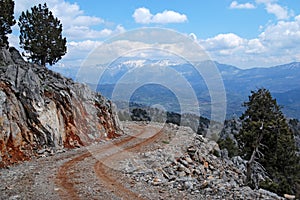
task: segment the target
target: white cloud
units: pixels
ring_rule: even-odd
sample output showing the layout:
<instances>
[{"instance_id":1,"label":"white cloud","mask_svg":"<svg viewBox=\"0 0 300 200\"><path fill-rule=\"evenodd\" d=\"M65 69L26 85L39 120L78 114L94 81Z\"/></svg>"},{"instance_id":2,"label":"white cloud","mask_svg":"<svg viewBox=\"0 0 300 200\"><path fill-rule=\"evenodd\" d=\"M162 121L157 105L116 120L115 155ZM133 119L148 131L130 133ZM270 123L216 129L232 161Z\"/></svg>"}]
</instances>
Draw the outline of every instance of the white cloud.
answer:
<instances>
[{"instance_id":1,"label":"white cloud","mask_svg":"<svg viewBox=\"0 0 300 200\"><path fill-rule=\"evenodd\" d=\"M218 51L218 50L233 49L237 48L243 44L243 39L235 34L231 33L227 33L229 34L220 34L212 38L209 38L201 42L204 42L204 45L207 50Z\"/></svg>"},{"instance_id":2,"label":"white cloud","mask_svg":"<svg viewBox=\"0 0 300 200\"><path fill-rule=\"evenodd\" d=\"M154 23L182 23L187 21L187 19L186 15L182 14L172 11L171 11L166 10L162 12L164 13L157 13L157 14L153 16L152 21Z\"/></svg>"},{"instance_id":3,"label":"white cloud","mask_svg":"<svg viewBox=\"0 0 300 200\"><path fill-rule=\"evenodd\" d=\"M230 4L230 8L233 9L254 9L255 7L254 5L248 2L249 3L240 4L236 1L234 1Z\"/></svg>"},{"instance_id":4,"label":"white cloud","mask_svg":"<svg viewBox=\"0 0 300 200\"><path fill-rule=\"evenodd\" d=\"M260 4L261 3L266 4L275 2L278 0L256 0L256 3Z\"/></svg>"},{"instance_id":5,"label":"white cloud","mask_svg":"<svg viewBox=\"0 0 300 200\"><path fill-rule=\"evenodd\" d=\"M136 23L146 24L155 23L165 24L168 23L182 23L187 21L187 16L174 11L166 10L161 13L158 13L154 15L152 14L151 13L149 9L143 7L135 10L134 14L132 15Z\"/></svg>"},{"instance_id":6,"label":"white cloud","mask_svg":"<svg viewBox=\"0 0 300 200\"><path fill-rule=\"evenodd\" d=\"M234 33L220 34L211 38L199 40L199 42L211 55L213 59L223 63L232 64L236 66L247 68L249 67L270 66L296 61L300 61L300 14L290 21L280 21L275 24L268 25L264 29L258 36L257 38L249 39L242 38Z\"/></svg>"},{"instance_id":7,"label":"white cloud","mask_svg":"<svg viewBox=\"0 0 300 200\"><path fill-rule=\"evenodd\" d=\"M105 28L105 20L101 18L94 16L89 16L85 14L83 10L82 11L77 3L71 3L66 1L56 0L48 0L47 3L48 8L52 11L55 16L60 20L63 26L63 32L64 36L66 36L68 40L76 40L99 39L123 32L125 30L122 26L118 25L112 29ZM39 4L44 4L44 1L40 0L24 1L16 1L15 6L16 18L18 18L21 12L28 10L32 7ZM97 31L95 28L97 25Z\"/></svg>"},{"instance_id":8,"label":"white cloud","mask_svg":"<svg viewBox=\"0 0 300 200\"><path fill-rule=\"evenodd\" d=\"M276 3L275 2L277 1L273 0L256 0L256 3L260 4L264 4L265 6L266 11L271 14L274 14L279 20L288 19L292 16L292 11L290 12L289 13L288 8L283 7Z\"/></svg>"},{"instance_id":9,"label":"white cloud","mask_svg":"<svg viewBox=\"0 0 300 200\"><path fill-rule=\"evenodd\" d=\"M276 24L268 26L259 36L259 39L262 41L271 48L279 48L283 50L285 49L296 48L300 46L300 15L295 17L293 21L287 21L289 22L281 21L280 21Z\"/></svg>"},{"instance_id":10,"label":"white cloud","mask_svg":"<svg viewBox=\"0 0 300 200\"><path fill-rule=\"evenodd\" d=\"M266 7L267 12L273 14L279 19L288 19L289 17L289 15L287 9L280 6L281 5L275 4L267 4Z\"/></svg>"},{"instance_id":11,"label":"white cloud","mask_svg":"<svg viewBox=\"0 0 300 200\"><path fill-rule=\"evenodd\" d=\"M145 8L140 8L136 9L133 15L132 15L135 20L135 22L143 24L151 23L153 15L151 14L149 9Z\"/></svg>"},{"instance_id":12,"label":"white cloud","mask_svg":"<svg viewBox=\"0 0 300 200\"><path fill-rule=\"evenodd\" d=\"M80 42L72 41L67 43L67 46L68 52L62 59L59 63L63 66L65 66L72 67L72 66L76 67L80 66L83 61L88 55L91 51L103 43L99 41L87 40L83 40L85 41L78 41Z\"/></svg>"},{"instance_id":13,"label":"white cloud","mask_svg":"<svg viewBox=\"0 0 300 200\"><path fill-rule=\"evenodd\" d=\"M67 53L60 62L61 65L72 66L79 66L81 63L91 50L102 43L98 41L116 34L119 34L125 32L125 28L121 25L114 25L110 24L107 28L106 26L107 22L103 19L99 17L87 15L79 6L77 3L71 3L64 0L47 0L47 5L49 9L53 12L54 16L58 18L61 22L63 26L63 34L67 39ZM18 19L22 11L31 10L31 7L35 6L39 4L44 4L44 0L33 0L29 1L21 0L16 0L15 3L15 18ZM11 46L19 47L19 38L18 40L19 29L17 25L13 27L13 34L9 34L9 40Z\"/></svg>"},{"instance_id":14,"label":"white cloud","mask_svg":"<svg viewBox=\"0 0 300 200\"><path fill-rule=\"evenodd\" d=\"M119 25L114 29L115 30L105 28L101 30L95 30L90 28L86 26L77 26L69 27L68 29L64 30L65 35L67 35L67 39L69 40L73 40L92 39L101 39L109 37L113 35L119 34L125 31L125 29L123 26Z\"/></svg>"}]
</instances>

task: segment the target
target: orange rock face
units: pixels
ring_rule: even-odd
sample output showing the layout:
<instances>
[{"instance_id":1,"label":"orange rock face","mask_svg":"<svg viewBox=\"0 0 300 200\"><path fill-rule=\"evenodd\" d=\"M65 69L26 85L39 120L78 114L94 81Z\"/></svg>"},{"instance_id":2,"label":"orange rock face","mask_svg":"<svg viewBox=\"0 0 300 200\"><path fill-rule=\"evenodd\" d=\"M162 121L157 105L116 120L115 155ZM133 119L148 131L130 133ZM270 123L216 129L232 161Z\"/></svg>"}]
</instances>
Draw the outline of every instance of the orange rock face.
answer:
<instances>
[{"instance_id":1,"label":"orange rock face","mask_svg":"<svg viewBox=\"0 0 300 200\"><path fill-rule=\"evenodd\" d=\"M0 167L27 159L37 154L38 150L50 148L53 151L64 148L71 148L88 145L93 142L108 138L112 138L118 136L121 132L117 115L113 109L112 103L98 93L92 91L85 85L77 83L54 72L44 67L28 63L23 60L16 49L0 49Z\"/></svg>"}]
</instances>

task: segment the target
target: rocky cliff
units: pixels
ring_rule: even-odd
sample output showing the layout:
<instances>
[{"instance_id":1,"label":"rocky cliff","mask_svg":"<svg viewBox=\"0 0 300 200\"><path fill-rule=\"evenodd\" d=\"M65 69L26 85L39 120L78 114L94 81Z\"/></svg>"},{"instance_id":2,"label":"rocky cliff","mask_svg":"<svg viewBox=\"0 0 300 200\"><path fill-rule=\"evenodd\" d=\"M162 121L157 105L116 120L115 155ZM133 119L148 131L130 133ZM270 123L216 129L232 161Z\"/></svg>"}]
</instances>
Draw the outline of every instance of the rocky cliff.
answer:
<instances>
[{"instance_id":1,"label":"rocky cliff","mask_svg":"<svg viewBox=\"0 0 300 200\"><path fill-rule=\"evenodd\" d=\"M45 150L53 152L66 148L70 148L84 146L96 141L117 136L121 131L118 118L114 111L112 103L99 94L92 91L85 85L77 83L50 70L45 67L29 63L23 60L18 51L14 48L0 49L0 166L3 166L27 159L38 154L40 152Z\"/></svg>"}]
</instances>

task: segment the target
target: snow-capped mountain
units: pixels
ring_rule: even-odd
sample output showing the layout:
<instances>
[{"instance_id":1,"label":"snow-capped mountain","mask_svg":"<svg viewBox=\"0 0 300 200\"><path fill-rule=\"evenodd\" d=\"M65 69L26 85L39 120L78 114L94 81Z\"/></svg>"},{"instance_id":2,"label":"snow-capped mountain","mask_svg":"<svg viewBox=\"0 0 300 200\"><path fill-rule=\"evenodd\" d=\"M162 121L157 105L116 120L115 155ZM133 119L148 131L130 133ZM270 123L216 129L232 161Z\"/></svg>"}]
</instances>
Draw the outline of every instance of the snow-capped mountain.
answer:
<instances>
[{"instance_id":1,"label":"snow-capped mountain","mask_svg":"<svg viewBox=\"0 0 300 200\"><path fill-rule=\"evenodd\" d=\"M262 87L269 89L275 98L277 98L279 104L283 106L283 111L288 117L292 117L300 119L300 63L296 62L268 68L253 68L244 70L234 66L214 62L218 69L223 80L227 97L227 115L240 114L243 109L241 105L248 97L250 91ZM210 97L204 80L199 74L192 65L182 60L176 60L166 59L156 60L137 58L121 58L112 63L107 66L103 66L106 70L101 80L98 90L109 97L115 85L121 77L133 70L140 70L138 76L144 77L149 76L156 76L160 78L164 78L174 82L175 85L177 81L168 71L162 72L162 69L169 68L176 71L190 83L197 95L197 98L203 102L210 102ZM145 92L139 91L139 97L149 95L161 99L169 99L162 96L167 92L161 92L151 86L146 88ZM79 68L74 68L52 67L52 69L76 80L76 73ZM207 61L207 67L209 67L212 61ZM184 90L184 87L178 89ZM147 102L152 100L148 98ZM132 99L138 100L137 97ZM125 84L131 84L129 82Z\"/></svg>"}]
</instances>

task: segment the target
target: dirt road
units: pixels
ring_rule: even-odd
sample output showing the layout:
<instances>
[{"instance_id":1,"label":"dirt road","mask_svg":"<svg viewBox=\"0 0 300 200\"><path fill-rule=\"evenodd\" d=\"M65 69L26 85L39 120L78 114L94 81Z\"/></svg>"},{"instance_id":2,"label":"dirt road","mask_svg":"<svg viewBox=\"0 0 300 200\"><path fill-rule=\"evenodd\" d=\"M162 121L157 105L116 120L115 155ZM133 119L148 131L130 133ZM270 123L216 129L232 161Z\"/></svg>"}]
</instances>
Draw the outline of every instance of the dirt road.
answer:
<instances>
[{"instance_id":1,"label":"dirt road","mask_svg":"<svg viewBox=\"0 0 300 200\"><path fill-rule=\"evenodd\" d=\"M105 189L110 191L120 198L125 199L143 199L141 194L135 193L128 188L125 187L122 183L118 182L117 177L114 176L113 170L110 165L115 160L119 160L124 159L128 157L130 153L135 152L139 152L145 146L149 145L156 140L162 135L162 131L157 127L142 125L130 125L131 132L130 130L131 135L120 138L120 140L103 145L98 146L93 148L90 148L88 152L84 152L62 165L59 169L56 179L56 184L60 186L61 190L59 190L60 196L64 199L80 199L77 192L75 186L74 188L73 172L71 169L77 166L79 162L84 162L88 158L95 159L97 160L94 166L94 170L100 182L105 183ZM81 173L85 173L84 169Z\"/></svg>"},{"instance_id":2,"label":"dirt road","mask_svg":"<svg viewBox=\"0 0 300 200\"><path fill-rule=\"evenodd\" d=\"M75 150L45 158L40 158L0 171L0 190L1 192L0 199L147 199L145 195L140 191L135 191L130 185L130 179L122 178L123 174L118 168L117 163L122 160L129 158L131 154L142 152L144 148L149 147L164 134L160 127L143 124L138 124L132 123L126 127L127 134L117 139L88 147Z\"/></svg>"}]
</instances>

